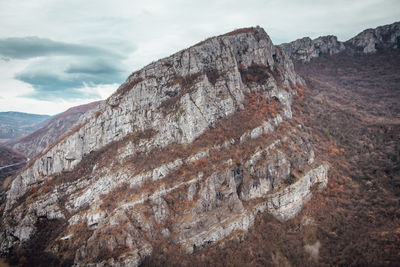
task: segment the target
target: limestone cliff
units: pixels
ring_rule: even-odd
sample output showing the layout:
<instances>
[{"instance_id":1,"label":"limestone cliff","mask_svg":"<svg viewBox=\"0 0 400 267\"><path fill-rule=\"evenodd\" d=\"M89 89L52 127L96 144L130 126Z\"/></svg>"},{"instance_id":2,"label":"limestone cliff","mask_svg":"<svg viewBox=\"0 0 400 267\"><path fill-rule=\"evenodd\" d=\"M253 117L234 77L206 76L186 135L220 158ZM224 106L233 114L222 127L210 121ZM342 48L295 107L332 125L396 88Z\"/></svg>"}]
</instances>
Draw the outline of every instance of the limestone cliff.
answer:
<instances>
[{"instance_id":1,"label":"limestone cliff","mask_svg":"<svg viewBox=\"0 0 400 267\"><path fill-rule=\"evenodd\" d=\"M398 49L400 48L400 22L395 22L395 23L388 25L381 26L374 29L369 29L365 30L356 36L345 42L346 47L352 48L356 50L365 54L372 53L376 52L377 50L385 48Z\"/></svg>"},{"instance_id":2,"label":"limestone cliff","mask_svg":"<svg viewBox=\"0 0 400 267\"><path fill-rule=\"evenodd\" d=\"M380 49L390 48L391 49L398 49L400 46L400 22L396 22L392 24L378 27L374 29L368 29L360 33L356 36L345 42L338 41L336 36L331 35L327 36L319 37L313 40L308 37L301 38L289 43L280 44L280 46L290 58L303 62L310 62L311 59L319 57L323 55L330 55L339 53L344 51L350 54L354 54L358 53L365 54L373 53Z\"/></svg>"},{"instance_id":3,"label":"limestone cliff","mask_svg":"<svg viewBox=\"0 0 400 267\"><path fill-rule=\"evenodd\" d=\"M308 37L305 37L301 39L298 39L290 43L285 43L280 45L287 55L290 57L303 62L309 62L313 58L315 58L325 54L329 54L330 55L338 53L344 50L346 48L342 42L338 41L336 36L329 35L327 36L319 37L313 40Z\"/></svg>"},{"instance_id":4,"label":"limestone cliff","mask_svg":"<svg viewBox=\"0 0 400 267\"><path fill-rule=\"evenodd\" d=\"M145 256L151 254L153 244L159 240L168 240L188 252L233 237L251 226L257 213L270 212L281 220L292 218L310 198L314 189L323 188L327 185L328 164L319 161L311 142L312 136L292 119L292 102L301 96L305 85L303 80L295 73L292 62L280 47L274 46L263 29L258 27L237 30L208 40L153 63L130 75L124 84L93 113L85 115L78 126L61 140L50 146L16 177L8 191L2 219L1 249L4 254L11 249L20 248L43 236L47 238L40 250L56 256L63 262L73 262L77 267L92 264L99 266L111 265L126 266L138 265Z\"/></svg>"}]
</instances>

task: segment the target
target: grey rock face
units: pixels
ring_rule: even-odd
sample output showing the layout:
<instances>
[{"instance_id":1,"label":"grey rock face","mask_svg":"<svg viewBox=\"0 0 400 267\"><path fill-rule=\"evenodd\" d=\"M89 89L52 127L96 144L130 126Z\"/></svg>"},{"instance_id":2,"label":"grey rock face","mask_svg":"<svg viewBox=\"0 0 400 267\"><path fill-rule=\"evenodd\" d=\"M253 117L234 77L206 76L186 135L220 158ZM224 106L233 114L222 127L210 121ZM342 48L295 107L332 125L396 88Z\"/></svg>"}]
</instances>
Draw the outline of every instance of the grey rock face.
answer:
<instances>
[{"instance_id":1,"label":"grey rock face","mask_svg":"<svg viewBox=\"0 0 400 267\"><path fill-rule=\"evenodd\" d=\"M346 47L348 46L356 50L366 54L375 52L379 49L385 48L396 49L400 48L400 21L392 24L378 27L374 29L367 29L351 39L345 42Z\"/></svg>"},{"instance_id":2,"label":"grey rock face","mask_svg":"<svg viewBox=\"0 0 400 267\"><path fill-rule=\"evenodd\" d=\"M189 252L200 247L229 238L234 231L246 231L253 223L257 213L267 211L284 220L295 216L312 195L311 188L317 184L321 189L326 185L328 165L319 161L309 140L310 136L299 127L290 126L292 101L298 87L304 86L304 81L295 73L292 62L279 47L274 46L265 31L259 27L237 31L210 39L152 64L132 74L116 93L99 106L98 112L87 114L81 119L79 128L49 148L36 161L17 176L8 192L2 224L1 248L4 253L12 247L22 244L36 234L35 223L39 218L65 221L58 237L49 242L53 252L62 255L58 248L75 252L74 265L79 266L137 266L152 250L154 240L166 238ZM302 174L287 182L295 170L302 170Z\"/></svg>"},{"instance_id":3,"label":"grey rock face","mask_svg":"<svg viewBox=\"0 0 400 267\"><path fill-rule=\"evenodd\" d=\"M296 40L290 43L285 43L280 45L287 55L292 58L304 62L309 62L313 58L319 57L324 54L328 54L330 55L338 53L345 49L344 43L338 41L336 36L329 35L327 36L319 37L313 40L308 37Z\"/></svg>"},{"instance_id":4,"label":"grey rock face","mask_svg":"<svg viewBox=\"0 0 400 267\"><path fill-rule=\"evenodd\" d=\"M378 27L374 29L368 29L360 33L356 36L345 42L338 41L336 36L331 35L327 36L319 37L313 40L307 37L293 41L293 42L281 44L280 46L290 58L300 61L304 63L323 55L330 55L339 53L345 51L350 54L359 53L366 54L375 52L380 49L386 48L393 49L398 49L400 46L400 22L396 22L392 24Z\"/></svg>"}]
</instances>

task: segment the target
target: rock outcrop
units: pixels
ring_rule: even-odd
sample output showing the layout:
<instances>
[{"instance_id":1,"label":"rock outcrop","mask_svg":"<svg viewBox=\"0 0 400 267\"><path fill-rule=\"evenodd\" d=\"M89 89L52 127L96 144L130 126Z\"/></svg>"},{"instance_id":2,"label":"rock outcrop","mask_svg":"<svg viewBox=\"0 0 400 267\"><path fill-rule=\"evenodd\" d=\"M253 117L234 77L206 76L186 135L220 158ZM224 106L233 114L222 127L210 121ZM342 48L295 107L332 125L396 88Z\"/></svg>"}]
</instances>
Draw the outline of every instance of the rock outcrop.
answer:
<instances>
[{"instance_id":1,"label":"rock outcrop","mask_svg":"<svg viewBox=\"0 0 400 267\"><path fill-rule=\"evenodd\" d=\"M373 53L381 49L398 49L400 46L400 21L392 24L378 27L374 29L367 29L356 36L345 42L338 41L336 36L331 36L333 35L319 37L313 40L308 37L301 38L289 43L280 44L280 46L290 58L300 61L304 63L323 55L333 55L344 51L350 54L360 53L365 54Z\"/></svg>"},{"instance_id":2,"label":"rock outcrop","mask_svg":"<svg viewBox=\"0 0 400 267\"><path fill-rule=\"evenodd\" d=\"M75 266L104 265L137 266L146 255L151 254L154 243L165 239L189 252L213 243L234 237L237 233L247 231L258 212L270 212L281 220L292 218L311 197L313 190L326 187L329 165L318 160L311 142L312 136L292 119L292 102L303 93L304 81L295 72L291 61L280 47L274 46L265 31L258 27L237 30L208 40L153 63L129 76L125 83L93 113L85 115L76 129L48 148L16 177L8 191L2 219L1 250L5 254L12 248L21 247L48 232L43 222L53 226L51 238L47 239L42 250L55 255L63 261L73 261Z\"/></svg>"},{"instance_id":3,"label":"rock outcrop","mask_svg":"<svg viewBox=\"0 0 400 267\"><path fill-rule=\"evenodd\" d=\"M365 54L373 53L380 49L386 48L393 49L400 49L400 21L392 24L378 27L374 29L369 29L365 30L356 36L345 42L346 47L352 48L358 52L361 52Z\"/></svg>"},{"instance_id":4,"label":"rock outcrop","mask_svg":"<svg viewBox=\"0 0 400 267\"><path fill-rule=\"evenodd\" d=\"M280 45L287 55L292 58L304 62L309 62L313 58L315 58L325 54L329 54L330 55L338 53L344 50L346 48L342 42L338 41L336 36L329 35L327 36L319 37L313 40L308 37L301 38L289 43L285 43Z\"/></svg>"}]
</instances>

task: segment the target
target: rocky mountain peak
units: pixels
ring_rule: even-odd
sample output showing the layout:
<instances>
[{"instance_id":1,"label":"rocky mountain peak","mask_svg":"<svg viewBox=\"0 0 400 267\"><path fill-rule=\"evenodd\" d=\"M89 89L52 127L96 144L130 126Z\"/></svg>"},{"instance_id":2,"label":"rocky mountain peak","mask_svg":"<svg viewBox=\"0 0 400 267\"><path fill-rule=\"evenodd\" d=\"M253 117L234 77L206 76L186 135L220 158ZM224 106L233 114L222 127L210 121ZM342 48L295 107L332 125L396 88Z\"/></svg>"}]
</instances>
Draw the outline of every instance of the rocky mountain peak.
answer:
<instances>
[{"instance_id":1,"label":"rocky mountain peak","mask_svg":"<svg viewBox=\"0 0 400 267\"><path fill-rule=\"evenodd\" d=\"M358 52L361 52L366 54L373 53L382 48L397 49L400 47L400 22L395 22L395 23L378 27L374 29L369 29L365 30L356 36L345 42L345 45L350 47L354 49Z\"/></svg>"},{"instance_id":2,"label":"rocky mountain peak","mask_svg":"<svg viewBox=\"0 0 400 267\"><path fill-rule=\"evenodd\" d=\"M132 74L128 78L112 96L99 106L97 111L85 115L74 129L44 151L16 176L7 194L0 239L2 252L6 253L13 248L26 246L30 241L47 234L49 228L41 227L43 221L52 225L52 233L42 250L49 251L64 261L73 261L76 266L96 265L100 266L117 264L135 266L151 253L157 240L168 240L186 252L191 252L208 244L230 239L235 233L244 232L252 225L257 213L268 211L282 221L292 218L311 197L313 189L326 187L329 165L320 161L315 155L310 134L292 120L292 104L295 98L301 98L305 88L304 80L294 71L293 63L280 47L275 46L261 27L241 29L209 39L166 58L157 61Z\"/></svg>"},{"instance_id":3,"label":"rocky mountain peak","mask_svg":"<svg viewBox=\"0 0 400 267\"><path fill-rule=\"evenodd\" d=\"M274 47L270 38L262 28L258 27L238 29L228 33L205 40L187 49L181 51L167 58L158 61L147 66L141 70L130 75L126 82L120 88L115 95L108 100L111 105L116 105L116 100L120 97L118 93L124 93L130 88L130 84L142 83L145 80L152 77L161 70L165 70L169 76L163 80L175 76L184 77L190 75L201 75L205 74L211 83L215 83L219 75L219 71L229 67L243 66L245 68L255 64L261 64L274 71L281 62L279 60L290 63L282 54L278 48ZM287 68L290 73L287 77L286 83L290 82L294 83L301 82L298 77L293 72L293 67L288 65ZM227 58L234 61L230 62Z\"/></svg>"},{"instance_id":4,"label":"rocky mountain peak","mask_svg":"<svg viewBox=\"0 0 400 267\"><path fill-rule=\"evenodd\" d=\"M388 48L391 49L398 49L400 46L400 22L396 22L392 24L378 27L374 29L368 29L360 33L356 36L345 42L338 41L336 36L331 35L319 37L313 40L308 37L301 38L289 43L280 44L280 46L290 58L303 62L310 62L311 59L319 57L323 55L330 55L339 53L345 51L350 54L360 53L364 54L373 53L380 49Z\"/></svg>"},{"instance_id":5,"label":"rocky mountain peak","mask_svg":"<svg viewBox=\"0 0 400 267\"><path fill-rule=\"evenodd\" d=\"M345 48L343 44L337 40L337 37L332 35L325 36L319 37L313 40L309 37L305 37L301 39L298 39L290 43L285 43L280 45L285 52L289 57L294 58L303 62L309 62L313 58L318 57L323 54L335 54L341 52Z\"/></svg>"}]
</instances>

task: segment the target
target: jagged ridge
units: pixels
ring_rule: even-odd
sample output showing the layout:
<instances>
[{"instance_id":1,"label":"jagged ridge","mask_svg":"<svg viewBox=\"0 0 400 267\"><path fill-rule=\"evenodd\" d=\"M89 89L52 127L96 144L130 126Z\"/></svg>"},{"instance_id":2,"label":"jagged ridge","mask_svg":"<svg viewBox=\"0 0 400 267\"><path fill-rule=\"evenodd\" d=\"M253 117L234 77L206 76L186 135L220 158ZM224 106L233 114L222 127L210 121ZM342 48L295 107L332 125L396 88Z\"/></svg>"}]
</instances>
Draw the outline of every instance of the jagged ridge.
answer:
<instances>
[{"instance_id":1,"label":"jagged ridge","mask_svg":"<svg viewBox=\"0 0 400 267\"><path fill-rule=\"evenodd\" d=\"M338 41L336 36L331 35L319 37L313 40L308 37L301 38L289 43L285 43L280 45L288 56L296 60L303 62L308 62L312 59L324 55L330 55L339 53L344 51L350 54L359 53L366 54L373 53L380 49L398 49L400 46L400 22L396 22L392 24L378 27L374 29L369 29L365 30L349 40L345 42Z\"/></svg>"}]
</instances>

